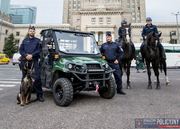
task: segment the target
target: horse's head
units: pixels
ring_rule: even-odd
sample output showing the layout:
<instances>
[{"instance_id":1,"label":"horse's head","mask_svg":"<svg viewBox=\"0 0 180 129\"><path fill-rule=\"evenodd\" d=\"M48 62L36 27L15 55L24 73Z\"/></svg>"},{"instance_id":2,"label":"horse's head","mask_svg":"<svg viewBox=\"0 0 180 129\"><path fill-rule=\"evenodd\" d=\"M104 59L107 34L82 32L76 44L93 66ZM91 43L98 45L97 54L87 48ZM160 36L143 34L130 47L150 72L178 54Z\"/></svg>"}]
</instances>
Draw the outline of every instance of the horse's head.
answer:
<instances>
[{"instance_id":1,"label":"horse's head","mask_svg":"<svg viewBox=\"0 0 180 129\"><path fill-rule=\"evenodd\" d=\"M127 25L126 24L123 28L123 32L122 33L123 39L126 43L130 43L131 33L131 24Z\"/></svg>"},{"instance_id":2,"label":"horse's head","mask_svg":"<svg viewBox=\"0 0 180 129\"><path fill-rule=\"evenodd\" d=\"M154 51L151 53L156 52L157 49L159 45L160 41L160 39L159 39L162 33L156 34L155 32L151 32L147 37L147 43L149 47L151 50L152 51Z\"/></svg>"}]
</instances>

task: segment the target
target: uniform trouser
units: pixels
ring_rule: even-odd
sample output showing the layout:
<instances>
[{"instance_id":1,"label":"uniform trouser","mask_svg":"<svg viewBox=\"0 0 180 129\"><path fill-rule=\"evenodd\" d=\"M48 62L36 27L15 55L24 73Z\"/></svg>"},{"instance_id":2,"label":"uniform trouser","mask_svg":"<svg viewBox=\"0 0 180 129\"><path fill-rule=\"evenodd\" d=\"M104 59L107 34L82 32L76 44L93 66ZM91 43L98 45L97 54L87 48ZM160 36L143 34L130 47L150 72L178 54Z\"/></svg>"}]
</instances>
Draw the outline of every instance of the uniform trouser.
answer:
<instances>
[{"instance_id":1,"label":"uniform trouser","mask_svg":"<svg viewBox=\"0 0 180 129\"><path fill-rule=\"evenodd\" d=\"M116 70L113 72L116 82L117 86L117 91L121 90L122 88L122 84L121 75L121 71L119 65L120 64L108 63L111 68Z\"/></svg>"},{"instance_id":2,"label":"uniform trouser","mask_svg":"<svg viewBox=\"0 0 180 129\"><path fill-rule=\"evenodd\" d=\"M38 59L34 59L33 69L34 67L35 69L35 75L36 79L35 77L34 87L37 93L37 97L42 97L43 91L42 90L42 86L40 74L40 69L38 63ZM31 66L33 61L29 61L28 64L28 68L31 69ZM27 61L28 60L24 60L21 62L24 69L24 66ZM26 76L24 72L22 72L22 78L21 83L25 77Z\"/></svg>"}]
</instances>

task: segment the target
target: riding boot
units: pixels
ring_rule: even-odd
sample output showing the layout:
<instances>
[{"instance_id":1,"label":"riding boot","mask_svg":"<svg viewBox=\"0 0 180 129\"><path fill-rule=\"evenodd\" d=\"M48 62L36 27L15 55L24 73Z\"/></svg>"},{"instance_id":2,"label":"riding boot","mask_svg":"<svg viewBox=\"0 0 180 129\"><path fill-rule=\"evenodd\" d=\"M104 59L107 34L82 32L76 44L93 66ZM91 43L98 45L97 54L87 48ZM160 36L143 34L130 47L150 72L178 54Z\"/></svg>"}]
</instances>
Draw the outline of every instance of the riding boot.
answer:
<instances>
[{"instance_id":1,"label":"riding boot","mask_svg":"<svg viewBox=\"0 0 180 129\"><path fill-rule=\"evenodd\" d=\"M144 64L144 57L143 54L144 56L143 51L144 42L143 42L140 47L140 51L142 56L142 61Z\"/></svg>"},{"instance_id":2,"label":"riding boot","mask_svg":"<svg viewBox=\"0 0 180 129\"><path fill-rule=\"evenodd\" d=\"M136 60L135 48L133 43L131 43L133 55L134 60Z\"/></svg>"},{"instance_id":3,"label":"riding boot","mask_svg":"<svg viewBox=\"0 0 180 129\"><path fill-rule=\"evenodd\" d=\"M166 56L164 50L164 49L161 43L159 45L160 56L162 60L166 60Z\"/></svg>"}]
</instances>

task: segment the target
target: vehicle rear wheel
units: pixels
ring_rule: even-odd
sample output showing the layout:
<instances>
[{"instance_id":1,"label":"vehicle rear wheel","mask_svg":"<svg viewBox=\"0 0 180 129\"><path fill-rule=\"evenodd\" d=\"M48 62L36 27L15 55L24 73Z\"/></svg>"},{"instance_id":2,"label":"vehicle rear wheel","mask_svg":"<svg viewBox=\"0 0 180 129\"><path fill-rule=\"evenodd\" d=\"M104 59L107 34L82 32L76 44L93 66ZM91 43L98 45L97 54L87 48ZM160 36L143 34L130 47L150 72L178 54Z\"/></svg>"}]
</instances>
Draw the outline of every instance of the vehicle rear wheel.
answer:
<instances>
[{"instance_id":1,"label":"vehicle rear wheel","mask_svg":"<svg viewBox=\"0 0 180 129\"><path fill-rule=\"evenodd\" d=\"M71 83L68 79L64 78L60 78L56 80L53 87L53 94L55 103L60 106L68 106L70 103L71 105L71 103L73 99L73 88Z\"/></svg>"},{"instance_id":2,"label":"vehicle rear wheel","mask_svg":"<svg viewBox=\"0 0 180 129\"><path fill-rule=\"evenodd\" d=\"M99 93L102 98L110 99L114 97L115 93L115 82L113 78L111 77L106 83L106 85L103 89L99 90Z\"/></svg>"}]
</instances>

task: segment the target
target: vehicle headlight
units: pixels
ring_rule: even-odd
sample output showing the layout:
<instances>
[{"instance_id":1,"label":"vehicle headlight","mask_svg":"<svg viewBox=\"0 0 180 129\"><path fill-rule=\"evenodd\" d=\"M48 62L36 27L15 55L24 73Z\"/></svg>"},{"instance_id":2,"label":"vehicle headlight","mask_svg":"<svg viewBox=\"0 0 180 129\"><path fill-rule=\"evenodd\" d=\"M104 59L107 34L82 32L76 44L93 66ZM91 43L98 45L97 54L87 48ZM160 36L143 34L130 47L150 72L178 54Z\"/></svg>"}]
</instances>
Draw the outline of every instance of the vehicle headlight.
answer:
<instances>
[{"instance_id":1,"label":"vehicle headlight","mask_svg":"<svg viewBox=\"0 0 180 129\"><path fill-rule=\"evenodd\" d=\"M73 68L73 65L72 64L68 64L68 68L71 69Z\"/></svg>"},{"instance_id":2,"label":"vehicle headlight","mask_svg":"<svg viewBox=\"0 0 180 129\"><path fill-rule=\"evenodd\" d=\"M107 64L105 64L105 68L108 69L109 67L109 65Z\"/></svg>"}]
</instances>

